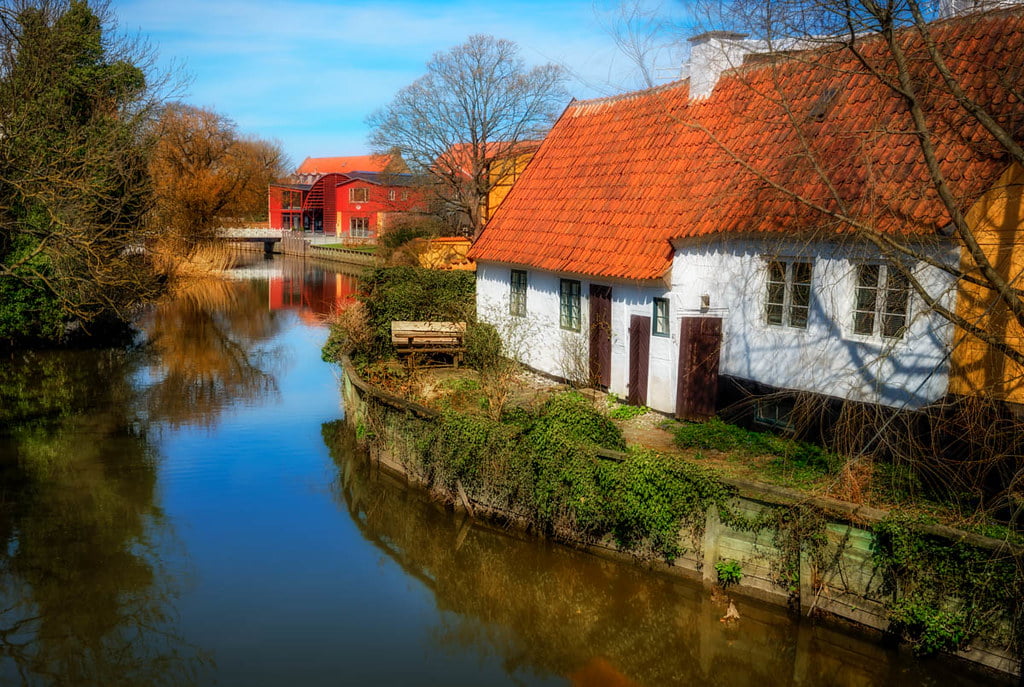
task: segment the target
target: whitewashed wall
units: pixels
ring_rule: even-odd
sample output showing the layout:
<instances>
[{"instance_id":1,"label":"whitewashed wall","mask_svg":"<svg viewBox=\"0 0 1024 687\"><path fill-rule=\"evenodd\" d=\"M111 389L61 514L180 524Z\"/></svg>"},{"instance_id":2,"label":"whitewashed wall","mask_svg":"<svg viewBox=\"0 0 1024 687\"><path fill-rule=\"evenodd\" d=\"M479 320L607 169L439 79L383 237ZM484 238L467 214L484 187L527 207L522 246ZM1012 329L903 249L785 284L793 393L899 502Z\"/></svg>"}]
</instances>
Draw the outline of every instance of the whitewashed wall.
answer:
<instances>
[{"instance_id":1,"label":"whitewashed wall","mask_svg":"<svg viewBox=\"0 0 1024 687\"><path fill-rule=\"evenodd\" d=\"M724 319L719 373L778 387L897 407L915 408L938 399L947 392L948 352L953 330L947 322L928 310L918 296L911 297L909 330L898 340L858 335L852 332L856 265L873 257L864 247L832 244L790 244L737 239L678 243L671 275L671 288L650 282L640 285L529 269L526 318L509 316L510 265L482 262L477 265L477 305L480 318L496 325L519 358L531 367L558 376L571 376L567 362L574 354L588 360L588 293L591 282L612 286L612 391L624 397L628 394L628 329L631 315L652 316L654 297L670 299L670 337L651 336L647 405L663 412L674 412L681 317L710 316ZM811 309L807 329L770 326L764 318L767 257L813 261ZM581 281L582 328L578 334L559 327L559 281L562 277ZM953 307L955 282L946 272L920 264L915 274L933 296ZM958 258L954 249L933 247L932 256L955 264ZM710 309L701 312L701 295L709 296Z\"/></svg>"},{"instance_id":2,"label":"whitewashed wall","mask_svg":"<svg viewBox=\"0 0 1024 687\"><path fill-rule=\"evenodd\" d=\"M628 394L628 336L629 322L632 315L653 316L653 298L670 298L668 286L660 282L641 285L611 280L589 280L583 275L555 273L532 269L527 270L527 317L509 316L510 277L511 267L503 264L480 262L477 267L477 305L479 316L497 327L512 350L525 364L552 375L571 378L572 359L582 356L583 365L587 364L589 353L589 288L592 283L610 286L612 290L612 363L610 391L624 397ZM675 405L675 357L678 346L678 330L670 337L651 336L647 405L664 412L673 412ZM579 333L561 329L559 321L559 286L562 278L579 280L581 284L581 309L582 325Z\"/></svg>"},{"instance_id":3,"label":"whitewashed wall","mask_svg":"<svg viewBox=\"0 0 1024 687\"><path fill-rule=\"evenodd\" d=\"M701 293L710 295L710 315L723 317L723 338L719 373L787 389L810 391L835 397L914 409L945 395L948 378L948 352L954 328L928 308L917 294L911 297L908 329L899 340L859 335L852 332L856 266L878 255L863 246L734 239L730 240L677 242L672 276L674 328L680 317L699 315ZM767 325L765 314L767 258L813 260L812 291L809 321L806 329ZM915 275L930 294L951 308L955 298L955 281L945 272L918 262ZM928 250L933 257L956 264L959 256L955 249L935 246Z\"/></svg>"}]
</instances>

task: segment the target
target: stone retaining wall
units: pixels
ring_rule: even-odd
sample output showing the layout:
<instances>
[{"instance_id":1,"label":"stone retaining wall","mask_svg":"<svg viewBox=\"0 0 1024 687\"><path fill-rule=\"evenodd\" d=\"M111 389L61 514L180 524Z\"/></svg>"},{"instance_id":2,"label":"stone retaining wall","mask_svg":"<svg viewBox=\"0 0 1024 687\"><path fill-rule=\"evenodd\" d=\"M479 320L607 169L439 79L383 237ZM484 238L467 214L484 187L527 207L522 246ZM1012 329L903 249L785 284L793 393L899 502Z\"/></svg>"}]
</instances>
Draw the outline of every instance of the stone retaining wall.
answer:
<instances>
[{"instance_id":1,"label":"stone retaining wall","mask_svg":"<svg viewBox=\"0 0 1024 687\"><path fill-rule=\"evenodd\" d=\"M833 562L828 571L818 571L807 553L801 553L797 582L779 583L777 573L782 553L774 546L775 530L770 528L754 532L737 530L720 521L717 509L709 509L701 541L691 542L688 533L680 532L683 553L672 563L643 561L645 566L712 584L717 583L716 561L735 559L742 565L743 578L730 590L771 603L799 608L802 613L818 612L831 615L870 630L884 632L888 628L881 576L872 561L873 525L889 515L885 511L826 498L815 497L772 485L732 479L721 479L737 493L730 505L733 511L753 517L767 509L805 505L822 511L827 519L823 557ZM342 378L346 422L355 427L366 427L370 402L385 415L383 423L377 417L374 436L368 442L373 459L415 484L419 477L407 467L415 463L416 442L403 431L405 418L412 416L428 422L439 416L434 410L385 393L366 384L345 359ZM976 641L969 651L956 652L959 657L1005 673L1019 674L1019 663L1007 647ZM925 528L928 535L964 543L995 554L1006 550L1005 542L934 524ZM479 517L504 516L488 504L475 501L460 491L456 504ZM596 554L622 559L637 559L621 551L610 541L575 544ZM598 454L609 460L623 460L626 456L609 451Z\"/></svg>"}]
</instances>

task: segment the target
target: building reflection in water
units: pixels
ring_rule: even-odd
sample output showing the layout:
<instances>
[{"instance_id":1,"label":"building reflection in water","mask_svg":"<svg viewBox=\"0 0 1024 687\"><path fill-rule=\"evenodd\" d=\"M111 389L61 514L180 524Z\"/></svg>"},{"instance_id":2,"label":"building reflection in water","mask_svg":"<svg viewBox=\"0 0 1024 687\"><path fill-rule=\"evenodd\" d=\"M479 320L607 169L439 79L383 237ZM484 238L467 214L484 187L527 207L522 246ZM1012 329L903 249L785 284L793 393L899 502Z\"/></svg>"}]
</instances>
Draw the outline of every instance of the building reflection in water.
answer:
<instances>
[{"instance_id":1,"label":"building reflection in water","mask_svg":"<svg viewBox=\"0 0 1024 687\"><path fill-rule=\"evenodd\" d=\"M331 314L355 298L357 287L357 272L346 273L336 271L338 266L320 270L308 262L285 260L281 266L280 272L269 279L269 306L271 310L297 310L305 321L314 323Z\"/></svg>"}]
</instances>

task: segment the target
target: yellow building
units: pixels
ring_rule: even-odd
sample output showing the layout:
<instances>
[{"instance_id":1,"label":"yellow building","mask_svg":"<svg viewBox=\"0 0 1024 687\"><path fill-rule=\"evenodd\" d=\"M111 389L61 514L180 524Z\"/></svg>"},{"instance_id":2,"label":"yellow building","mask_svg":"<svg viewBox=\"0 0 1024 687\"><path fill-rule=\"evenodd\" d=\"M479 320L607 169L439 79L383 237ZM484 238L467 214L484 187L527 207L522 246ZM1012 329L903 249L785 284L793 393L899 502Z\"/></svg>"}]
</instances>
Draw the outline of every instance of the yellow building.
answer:
<instances>
[{"instance_id":1,"label":"yellow building","mask_svg":"<svg viewBox=\"0 0 1024 687\"><path fill-rule=\"evenodd\" d=\"M482 219L485 224L497 209L521 175L539 147L540 142L526 142L519 145L517 153L506 157L497 158L490 163L489 170L489 177L491 188L488 194L485 210L482 214Z\"/></svg>"},{"instance_id":2,"label":"yellow building","mask_svg":"<svg viewBox=\"0 0 1024 687\"><path fill-rule=\"evenodd\" d=\"M1000 179L969 211L966 218L988 260L1013 288L1024 290L1024 183L1024 170L1014 164ZM958 328L955 335L949 389L951 393L970 396L980 396L1017 403L1024 403L1024 368L976 337ZM1019 351L1024 351L1024 332L1006 304L998 300L991 289L962 278L960 282L956 314ZM968 277L981 278L981 271L964 248L961 268Z\"/></svg>"}]
</instances>

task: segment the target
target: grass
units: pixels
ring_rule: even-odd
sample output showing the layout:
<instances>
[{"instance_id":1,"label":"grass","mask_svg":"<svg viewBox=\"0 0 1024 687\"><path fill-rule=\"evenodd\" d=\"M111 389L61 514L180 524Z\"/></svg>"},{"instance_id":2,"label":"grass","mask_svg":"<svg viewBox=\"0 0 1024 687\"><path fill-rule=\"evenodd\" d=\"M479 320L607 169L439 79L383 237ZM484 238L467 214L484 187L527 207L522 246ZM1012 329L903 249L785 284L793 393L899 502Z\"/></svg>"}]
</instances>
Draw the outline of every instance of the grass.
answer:
<instances>
[{"instance_id":1,"label":"grass","mask_svg":"<svg viewBox=\"0 0 1024 687\"><path fill-rule=\"evenodd\" d=\"M334 243L332 244L322 244L318 247L329 248L342 249L371 254L375 254L377 250L377 245L367 244L353 245L341 243Z\"/></svg>"}]
</instances>

